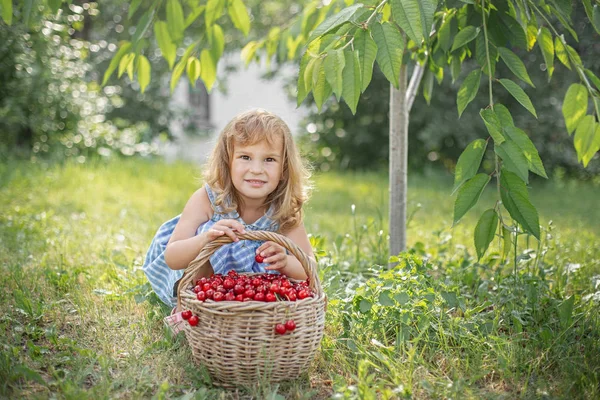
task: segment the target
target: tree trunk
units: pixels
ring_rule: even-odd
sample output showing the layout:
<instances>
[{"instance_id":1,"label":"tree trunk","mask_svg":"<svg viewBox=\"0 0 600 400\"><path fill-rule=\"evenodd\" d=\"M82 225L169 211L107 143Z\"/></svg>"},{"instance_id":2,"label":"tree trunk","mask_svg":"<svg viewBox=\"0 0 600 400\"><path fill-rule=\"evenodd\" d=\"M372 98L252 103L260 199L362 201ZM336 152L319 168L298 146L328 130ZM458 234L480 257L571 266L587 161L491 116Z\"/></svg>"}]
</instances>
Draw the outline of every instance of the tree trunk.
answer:
<instances>
[{"instance_id":1,"label":"tree trunk","mask_svg":"<svg viewBox=\"0 0 600 400\"><path fill-rule=\"evenodd\" d=\"M404 63L400 69L399 80L399 88L390 87L390 143L389 166L389 188L390 192L389 203L389 254L393 257L406 249L406 227L407 205L407 167L408 133L407 75L407 67Z\"/></svg>"}]
</instances>

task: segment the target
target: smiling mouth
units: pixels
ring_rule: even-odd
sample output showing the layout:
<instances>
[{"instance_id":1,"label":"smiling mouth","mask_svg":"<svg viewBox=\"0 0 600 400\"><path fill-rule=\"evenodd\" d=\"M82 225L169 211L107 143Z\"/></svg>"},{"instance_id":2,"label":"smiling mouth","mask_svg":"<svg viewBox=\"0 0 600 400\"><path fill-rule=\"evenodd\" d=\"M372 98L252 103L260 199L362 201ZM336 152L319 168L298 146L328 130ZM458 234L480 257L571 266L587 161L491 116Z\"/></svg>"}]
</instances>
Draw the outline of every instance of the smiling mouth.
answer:
<instances>
[{"instance_id":1,"label":"smiling mouth","mask_svg":"<svg viewBox=\"0 0 600 400\"><path fill-rule=\"evenodd\" d=\"M247 180L245 181L252 185L262 185L266 183L265 181L259 180Z\"/></svg>"}]
</instances>

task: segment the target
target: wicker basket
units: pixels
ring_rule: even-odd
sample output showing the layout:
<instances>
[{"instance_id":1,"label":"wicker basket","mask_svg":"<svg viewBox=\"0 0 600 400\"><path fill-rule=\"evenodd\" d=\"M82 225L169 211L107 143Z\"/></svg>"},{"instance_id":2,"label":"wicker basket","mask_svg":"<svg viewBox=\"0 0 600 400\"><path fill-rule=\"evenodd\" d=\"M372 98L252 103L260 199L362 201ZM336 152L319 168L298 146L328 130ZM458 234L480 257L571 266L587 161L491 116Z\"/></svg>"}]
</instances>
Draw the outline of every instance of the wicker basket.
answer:
<instances>
[{"instance_id":1,"label":"wicker basket","mask_svg":"<svg viewBox=\"0 0 600 400\"><path fill-rule=\"evenodd\" d=\"M198 325L193 327L186 323L184 329L196 362L205 366L217 384L225 386L249 386L260 381L276 382L295 378L308 368L320 344L324 330L326 298L318 279L315 262L286 237L267 231L248 231L244 234L238 234L239 239L272 241L285 247L299 260L310 280L309 284L315 296L292 302L288 301L264 302L253 301L247 302L226 301L218 302L211 300L200 302L192 290L193 282L201 276L210 276L212 270L207 262L209 258L220 246L232 242L229 237L222 237L208 244L187 268L178 288L178 300L181 310L191 310L199 319ZM283 335L275 334L275 324L282 323L292 318L296 324L296 329Z\"/></svg>"}]
</instances>

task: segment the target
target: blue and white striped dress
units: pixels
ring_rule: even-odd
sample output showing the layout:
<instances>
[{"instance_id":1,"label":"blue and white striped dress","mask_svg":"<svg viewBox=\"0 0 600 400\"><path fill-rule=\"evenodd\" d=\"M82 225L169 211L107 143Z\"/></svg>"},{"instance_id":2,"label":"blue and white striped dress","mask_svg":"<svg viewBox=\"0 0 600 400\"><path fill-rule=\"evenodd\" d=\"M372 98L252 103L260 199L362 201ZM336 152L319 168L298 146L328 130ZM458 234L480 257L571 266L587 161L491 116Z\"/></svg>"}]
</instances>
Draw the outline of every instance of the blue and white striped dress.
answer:
<instances>
[{"instance_id":1,"label":"blue and white striped dress","mask_svg":"<svg viewBox=\"0 0 600 400\"><path fill-rule=\"evenodd\" d=\"M151 244L142 267L153 289L161 300L166 304L173 307L177 304L176 294L174 290L176 284L182 277L184 270L173 270L165 262L164 253L169 240L181 215L179 215L165 223L159 228ZM222 246L213 253L209 260L215 273L224 274L233 269L239 272L265 272L265 264L260 264L255 261L256 249L264 242L260 241L240 240L240 241ZM229 213L223 213L220 207L214 204L216 195L206 183L205 188L214 211L212 218L198 227L196 235L208 231L219 219L235 219L244 225L246 230L263 230L275 232L279 230L279 224L270 218L273 212L271 208L260 218L252 224L246 224L240 217L236 210Z\"/></svg>"}]
</instances>

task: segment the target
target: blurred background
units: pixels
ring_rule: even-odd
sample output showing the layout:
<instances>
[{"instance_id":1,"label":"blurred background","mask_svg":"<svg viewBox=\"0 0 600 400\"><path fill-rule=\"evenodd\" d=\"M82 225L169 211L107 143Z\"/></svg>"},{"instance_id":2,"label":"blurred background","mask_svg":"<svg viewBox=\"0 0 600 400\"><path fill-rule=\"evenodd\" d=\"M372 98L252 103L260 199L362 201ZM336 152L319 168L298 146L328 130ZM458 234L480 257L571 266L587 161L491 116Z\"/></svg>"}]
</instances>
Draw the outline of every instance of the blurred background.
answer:
<instances>
[{"instance_id":1,"label":"blurred background","mask_svg":"<svg viewBox=\"0 0 600 400\"><path fill-rule=\"evenodd\" d=\"M145 93L124 74L120 79L114 75L103 88L99 85L120 40L128 40L136 29L128 19L129 2L121 0L94 2L75 0L53 14L41 7L33 10L29 26L0 24L0 157L26 158L33 161L74 159L81 163L98 158L164 156L168 162L178 159L201 164L212 147L212 138L235 114L252 107L262 107L278 114L288 123L317 170L380 170L388 167L388 120L389 86L382 73L376 69L371 84L361 98L356 115L352 115L347 106L330 98L319 115L310 97L298 108L294 96L298 65L270 63L252 64L247 68L241 63L238 49L254 37L264 37L272 26L282 24L301 11L301 3L290 1L248 1L252 18L251 37L244 39L238 30L225 27L226 54L219 64L218 83L209 95L199 79L196 86L189 85L185 73L172 97L169 92L170 72L156 43L151 43L152 80ZM584 180L593 179L600 171L600 164L594 160L586 170L578 163L571 138L566 133L561 110L562 98L568 86L576 80L576 75L559 65L549 84L541 52L520 53L537 88L527 90L540 117L536 121L504 91L494 92L495 100L508 106L520 127L532 138L549 173L559 177L569 176ZM435 86L430 106L420 93L410 113L409 163L412 170L434 169L452 172L459 155L469 142L488 135L477 112L488 103L484 89L459 120L456 108L456 94L461 77L453 84L449 78ZM574 4L573 19L580 41L573 44L586 66L597 74L600 70L600 44L580 5ZM194 31L187 29L186 43L193 41ZM489 159L482 165L489 169L493 165ZM466 64L462 74L472 69Z\"/></svg>"}]
</instances>

